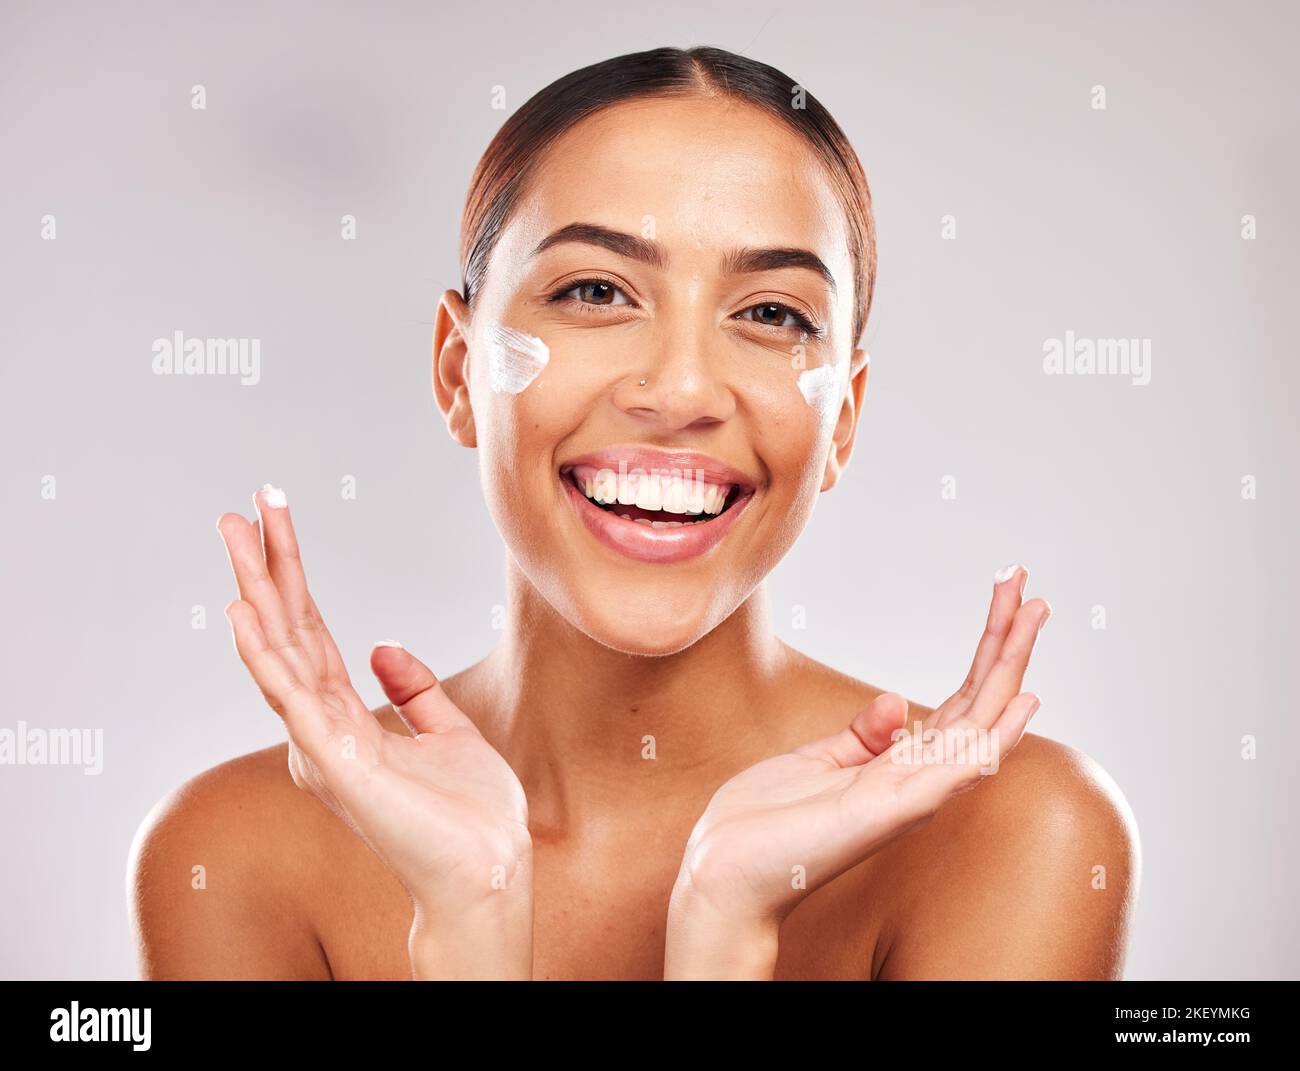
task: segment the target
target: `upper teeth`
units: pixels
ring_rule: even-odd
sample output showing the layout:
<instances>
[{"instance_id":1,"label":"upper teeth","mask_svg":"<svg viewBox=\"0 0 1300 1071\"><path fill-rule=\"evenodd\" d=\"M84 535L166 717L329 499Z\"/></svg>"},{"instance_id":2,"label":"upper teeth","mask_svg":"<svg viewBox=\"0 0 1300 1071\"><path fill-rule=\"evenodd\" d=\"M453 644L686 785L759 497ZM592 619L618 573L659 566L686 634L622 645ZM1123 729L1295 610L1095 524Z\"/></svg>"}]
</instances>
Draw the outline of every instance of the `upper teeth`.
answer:
<instances>
[{"instance_id":1,"label":"upper teeth","mask_svg":"<svg viewBox=\"0 0 1300 1071\"><path fill-rule=\"evenodd\" d=\"M733 485L711 483L702 479L698 473L675 471L652 471L636 470L616 472L608 468L597 469L589 466L577 466L572 471L573 477L586 496L599 503L633 505L643 509L680 514L703 514L716 515L721 512Z\"/></svg>"}]
</instances>

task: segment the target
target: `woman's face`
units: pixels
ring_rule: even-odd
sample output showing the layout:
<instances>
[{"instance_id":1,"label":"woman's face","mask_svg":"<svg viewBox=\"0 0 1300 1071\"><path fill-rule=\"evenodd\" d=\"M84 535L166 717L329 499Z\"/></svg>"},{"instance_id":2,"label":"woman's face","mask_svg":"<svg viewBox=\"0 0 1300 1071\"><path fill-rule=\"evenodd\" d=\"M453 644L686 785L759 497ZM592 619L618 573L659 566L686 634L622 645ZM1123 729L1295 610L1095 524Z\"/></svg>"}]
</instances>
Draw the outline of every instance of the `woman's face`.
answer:
<instances>
[{"instance_id":1,"label":"woman's face","mask_svg":"<svg viewBox=\"0 0 1300 1071\"><path fill-rule=\"evenodd\" d=\"M619 104L579 123L550 149L495 248L471 318L452 291L438 344L439 397L456 438L478 448L486 501L510 552L529 581L566 620L603 645L631 654L671 654L694 643L732 614L784 555L848 457L865 379L865 354L853 351L851 335L855 292L844 214L818 159L794 133L752 106L728 100L656 98Z\"/></svg>"}]
</instances>

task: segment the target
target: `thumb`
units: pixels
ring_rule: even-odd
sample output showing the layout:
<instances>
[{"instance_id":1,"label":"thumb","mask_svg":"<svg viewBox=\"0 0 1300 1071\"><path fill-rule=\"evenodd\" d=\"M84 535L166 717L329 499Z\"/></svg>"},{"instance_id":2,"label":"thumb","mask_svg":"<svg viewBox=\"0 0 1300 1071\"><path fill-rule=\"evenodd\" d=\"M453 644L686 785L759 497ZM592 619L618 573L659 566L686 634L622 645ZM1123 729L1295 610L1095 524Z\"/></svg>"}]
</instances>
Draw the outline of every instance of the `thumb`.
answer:
<instances>
[{"instance_id":1,"label":"thumb","mask_svg":"<svg viewBox=\"0 0 1300 1071\"><path fill-rule=\"evenodd\" d=\"M882 693L854 717L849 726L830 736L797 748L795 753L823 760L842 768L862 765L891 747L893 732L905 725L909 706L906 700L896 693Z\"/></svg>"},{"instance_id":2,"label":"thumb","mask_svg":"<svg viewBox=\"0 0 1300 1071\"><path fill-rule=\"evenodd\" d=\"M869 706L854 719L851 728L864 745L869 758L886 752L892 745L895 733L907 725L910 705L904 697L896 693L886 692L877 697Z\"/></svg>"},{"instance_id":3,"label":"thumb","mask_svg":"<svg viewBox=\"0 0 1300 1071\"><path fill-rule=\"evenodd\" d=\"M446 695L432 671L398 644L392 641L380 641L371 651L370 665L386 696L402 719L414 733L440 733L459 727L475 728L468 718Z\"/></svg>"}]
</instances>

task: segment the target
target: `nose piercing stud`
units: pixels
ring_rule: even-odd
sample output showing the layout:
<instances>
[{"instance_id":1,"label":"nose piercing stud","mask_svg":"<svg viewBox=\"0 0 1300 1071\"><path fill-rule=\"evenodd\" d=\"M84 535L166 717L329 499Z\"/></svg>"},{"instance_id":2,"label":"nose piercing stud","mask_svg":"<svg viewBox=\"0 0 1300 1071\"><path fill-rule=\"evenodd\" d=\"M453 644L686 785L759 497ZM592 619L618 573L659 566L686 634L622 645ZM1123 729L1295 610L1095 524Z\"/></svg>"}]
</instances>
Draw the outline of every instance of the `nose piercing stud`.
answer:
<instances>
[{"instance_id":1,"label":"nose piercing stud","mask_svg":"<svg viewBox=\"0 0 1300 1071\"><path fill-rule=\"evenodd\" d=\"M647 380L643 378L639 380L639 385L641 386L645 386L647 381L645 381Z\"/></svg>"}]
</instances>

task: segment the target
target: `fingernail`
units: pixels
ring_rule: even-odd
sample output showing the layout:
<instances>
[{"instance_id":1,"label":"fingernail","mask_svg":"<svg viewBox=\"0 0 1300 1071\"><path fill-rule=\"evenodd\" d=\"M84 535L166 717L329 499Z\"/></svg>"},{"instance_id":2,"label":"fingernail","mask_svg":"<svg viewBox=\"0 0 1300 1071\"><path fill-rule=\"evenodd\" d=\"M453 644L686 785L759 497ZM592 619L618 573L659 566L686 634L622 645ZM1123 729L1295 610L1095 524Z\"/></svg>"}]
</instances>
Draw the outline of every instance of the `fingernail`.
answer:
<instances>
[{"instance_id":1,"label":"fingernail","mask_svg":"<svg viewBox=\"0 0 1300 1071\"><path fill-rule=\"evenodd\" d=\"M1018 564L1007 565L996 572L994 578L995 584L1000 584L1010 579L1022 567Z\"/></svg>"},{"instance_id":2,"label":"fingernail","mask_svg":"<svg viewBox=\"0 0 1300 1071\"><path fill-rule=\"evenodd\" d=\"M1046 611L1044 614L1039 626L1039 630L1040 632L1052 614L1052 609L1050 604L1046 604Z\"/></svg>"},{"instance_id":3,"label":"fingernail","mask_svg":"<svg viewBox=\"0 0 1300 1071\"><path fill-rule=\"evenodd\" d=\"M268 482L261 489L264 504L271 508L285 508L287 505L287 497L282 489L274 487Z\"/></svg>"},{"instance_id":4,"label":"fingernail","mask_svg":"<svg viewBox=\"0 0 1300 1071\"><path fill-rule=\"evenodd\" d=\"M389 647L401 649L404 649L402 644L393 640L381 640L374 643L372 647Z\"/></svg>"},{"instance_id":5,"label":"fingernail","mask_svg":"<svg viewBox=\"0 0 1300 1071\"><path fill-rule=\"evenodd\" d=\"M1035 696L1029 709L1028 716L1032 717L1040 707L1041 703L1039 697Z\"/></svg>"}]
</instances>

